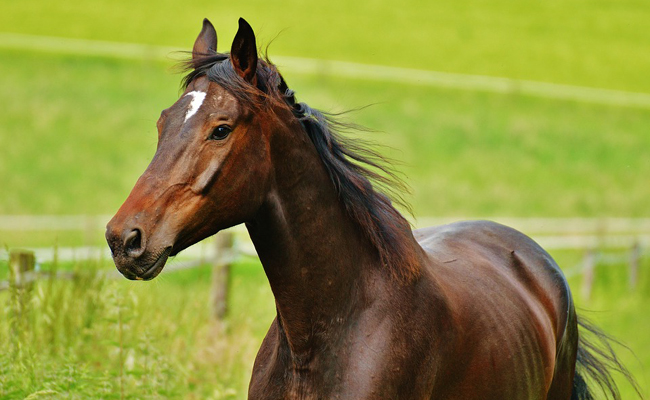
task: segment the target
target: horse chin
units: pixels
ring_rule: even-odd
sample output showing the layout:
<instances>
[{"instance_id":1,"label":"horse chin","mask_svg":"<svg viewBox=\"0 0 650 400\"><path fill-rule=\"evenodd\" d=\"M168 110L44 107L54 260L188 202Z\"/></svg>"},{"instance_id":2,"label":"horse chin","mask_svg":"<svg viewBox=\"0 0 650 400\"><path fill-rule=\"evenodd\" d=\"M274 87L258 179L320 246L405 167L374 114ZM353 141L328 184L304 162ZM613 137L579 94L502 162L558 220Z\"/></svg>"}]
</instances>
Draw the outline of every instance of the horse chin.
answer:
<instances>
[{"instance_id":1,"label":"horse chin","mask_svg":"<svg viewBox=\"0 0 650 400\"><path fill-rule=\"evenodd\" d=\"M150 267L140 276L141 280L150 280L156 277L163 269L169 257L173 250L173 247L166 247L156 260L151 267Z\"/></svg>"},{"instance_id":2,"label":"horse chin","mask_svg":"<svg viewBox=\"0 0 650 400\"><path fill-rule=\"evenodd\" d=\"M121 263L116 258L115 262L118 269L127 279L146 281L151 280L161 273L172 251L172 246L166 248L156 255L146 258L149 260L153 260L155 261L142 265L125 265Z\"/></svg>"}]
</instances>

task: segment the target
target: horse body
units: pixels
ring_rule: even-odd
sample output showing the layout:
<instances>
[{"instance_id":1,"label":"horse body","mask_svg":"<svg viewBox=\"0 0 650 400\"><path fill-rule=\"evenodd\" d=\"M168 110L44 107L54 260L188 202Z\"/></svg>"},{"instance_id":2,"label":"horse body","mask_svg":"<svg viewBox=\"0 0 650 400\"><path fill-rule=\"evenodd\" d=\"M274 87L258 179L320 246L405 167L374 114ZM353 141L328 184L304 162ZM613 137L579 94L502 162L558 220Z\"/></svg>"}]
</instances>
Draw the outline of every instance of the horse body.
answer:
<instances>
[{"instance_id":1,"label":"horse body","mask_svg":"<svg viewBox=\"0 0 650 400\"><path fill-rule=\"evenodd\" d=\"M406 220L396 220L415 256L415 272L408 278L397 280L383 264L365 236L347 214L313 145L305 139L296 120L276 132L269 159L274 166L271 193L247 227L275 295L278 314L263 342L255 363L249 393L249 399L513 399L547 399L570 399L575 364L562 362L575 359L577 347L577 326L569 289L559 267L545 251L519 231L485 221L459 223L411 232ZM556 369L565 379L552 386ZM278 112L280 119L291 121L291 117ZM426 371L423 375L404 371Z\"/></svg>"},{"instance_id":2,"label":"horse body","mask_svg":"<svg viewBox=\"0 0 650 400\"><path fill-rule=\"evenodd\" d=\"M617 396L605 365L590 353L595 348L578 337L578 322L565 278L550 256L525 235L497 224L483 221L460 223L414 231L385 195L372 184L384 179L371 168L386 171L376 156L337 136L333 120L297 101L272 63L258 59L254 33L243 19L229 54L216 53L216 31L206 19L194 46L182 97L162 114L158 122L159 140L155 157L107 228L106 236L117 268L129 279L149 280L161 273L167 258L231 225L245 223L269 281L278 311L255 361L249 392L250 399L588 400L592 397L575 365L586 365L591 376ZM596 351L608 362L624 370L615 357Z\"/></svg>"},{"instance_id":3,"label":"horse body","mask_svg":"<svg viewBox=\"0 0 650 400\"><path fill-rule=\"evenodd\" d=\"M261 346L255 365L249 393L251 399L486 399L570 399L572 387L577 345L577 327L569 290L561 273L550 257L532 241L514 230L489 222L471 222L415 231L415 236L422 247L422 272L410 283L397 283L380 268L355 268L344 264L351 258L342 249L332 258L315 267L311 259L295 270L327 272L310 280L286 297L286 303L277 299L278 315ZM341 265L357 271L353 286L343 298L340 284L333 285L330 269L341 270ZM315 318L310 312L293 319L297 304L315 308L322 314ZM314 295L335 306L332 314L323 314L324 307L309 297ZM293 336L295 323L305 330L302 340ZM276 293L274 275L267 272L276 298L284 298ZM266 269L263 247L257 246ZM326 219L335 226L341 226L334 220ZM428 371L423 374L401 371ZM321 227L320 231L327 237L327 230Z\"/></svg>"}]
</instances>

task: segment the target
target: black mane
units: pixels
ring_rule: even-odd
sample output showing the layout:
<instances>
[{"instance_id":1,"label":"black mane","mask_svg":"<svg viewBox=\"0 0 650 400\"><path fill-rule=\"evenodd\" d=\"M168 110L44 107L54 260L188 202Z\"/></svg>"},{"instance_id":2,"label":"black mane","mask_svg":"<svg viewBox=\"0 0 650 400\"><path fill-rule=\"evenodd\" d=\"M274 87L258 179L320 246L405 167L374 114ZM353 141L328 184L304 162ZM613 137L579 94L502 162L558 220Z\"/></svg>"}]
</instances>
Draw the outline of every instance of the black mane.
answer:
<instances>
[{"instance_id":1,"label":"black mane","mask_svg":"<svg viewBox=\"0 0 650 400\"><path fill-rule=\"evenodd\" d=\"M392 271L397 278L409 279L417 275L419 271L409 223L393 206L391 199L406 209L411 210L398 193L408 192L408 187L395 173L390 163L366 142L355 139L346 138L340 133L358 127L337 121L334 115L319 111L296 101L293 90L289 88L275 66L267 58L259 60L256 72L257 86L253 86L239 76L233 68L228 54L216 53L187 61L184 66L187 72L182 81L182 88L186 89L194 79L203 76L218 84L235 96L242 105L258 110L267 110L274 106L289 107L295 117L299 119L306 133L310 138L327 170L341 201L350 217L356 222L377 250L382 263Z\"/></svg>"}]
</instances>

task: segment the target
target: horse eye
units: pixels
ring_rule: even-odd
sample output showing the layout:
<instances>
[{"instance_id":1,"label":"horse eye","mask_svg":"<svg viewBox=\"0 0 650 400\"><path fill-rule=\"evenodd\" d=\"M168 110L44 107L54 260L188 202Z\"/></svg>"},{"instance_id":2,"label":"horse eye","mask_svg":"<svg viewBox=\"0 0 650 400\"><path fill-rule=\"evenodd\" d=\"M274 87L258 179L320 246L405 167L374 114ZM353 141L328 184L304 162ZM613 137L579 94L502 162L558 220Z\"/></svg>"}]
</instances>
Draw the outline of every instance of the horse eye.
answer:
<instances>
[{"instance_id":1,"label":"horse eye","mask_svg":"<svg viewBox=\"0 0 650 400\"><path fill-rule=\"evenodd\" d=\"M210 140L222 140L226 138L231 132L232 131L230 127L226 125L220 125L213 130L209 137Z\"/></svg>"}]
</instances>

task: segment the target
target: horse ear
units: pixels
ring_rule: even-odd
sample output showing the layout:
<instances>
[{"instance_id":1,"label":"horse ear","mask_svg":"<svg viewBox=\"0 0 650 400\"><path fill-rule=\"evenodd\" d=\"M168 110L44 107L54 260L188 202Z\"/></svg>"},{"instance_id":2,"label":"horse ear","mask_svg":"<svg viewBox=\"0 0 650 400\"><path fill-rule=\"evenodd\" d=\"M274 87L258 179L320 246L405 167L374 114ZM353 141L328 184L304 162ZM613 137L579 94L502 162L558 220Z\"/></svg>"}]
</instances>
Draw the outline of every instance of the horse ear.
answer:
<instances>
[{"instance_id":1,"label":"horse ear","mask_svg":"<svg viewBox=\"0 0 650 400\"><path fill-rule=\"evenodd\" d=\"M255 36L252 28L243 18L239 18L239 28L232 43L231 54L231 61L237 73L244 79L250 83L255 84L256 71L258 58Z\"/></svg>"},{"instance_id":2,"label":"horse ear","mask_svg":"<svg viewBox=\"0 0 650 400\"><path fill-rule=\"evenodd\" d=\"M217 35L215 29L209 20L206 17L203 21L203 25L202 29L197 38L194 44L192 54L192 59L196 60L195 59L216 53L217 41Z\"/></svg>"}]
</instances>

